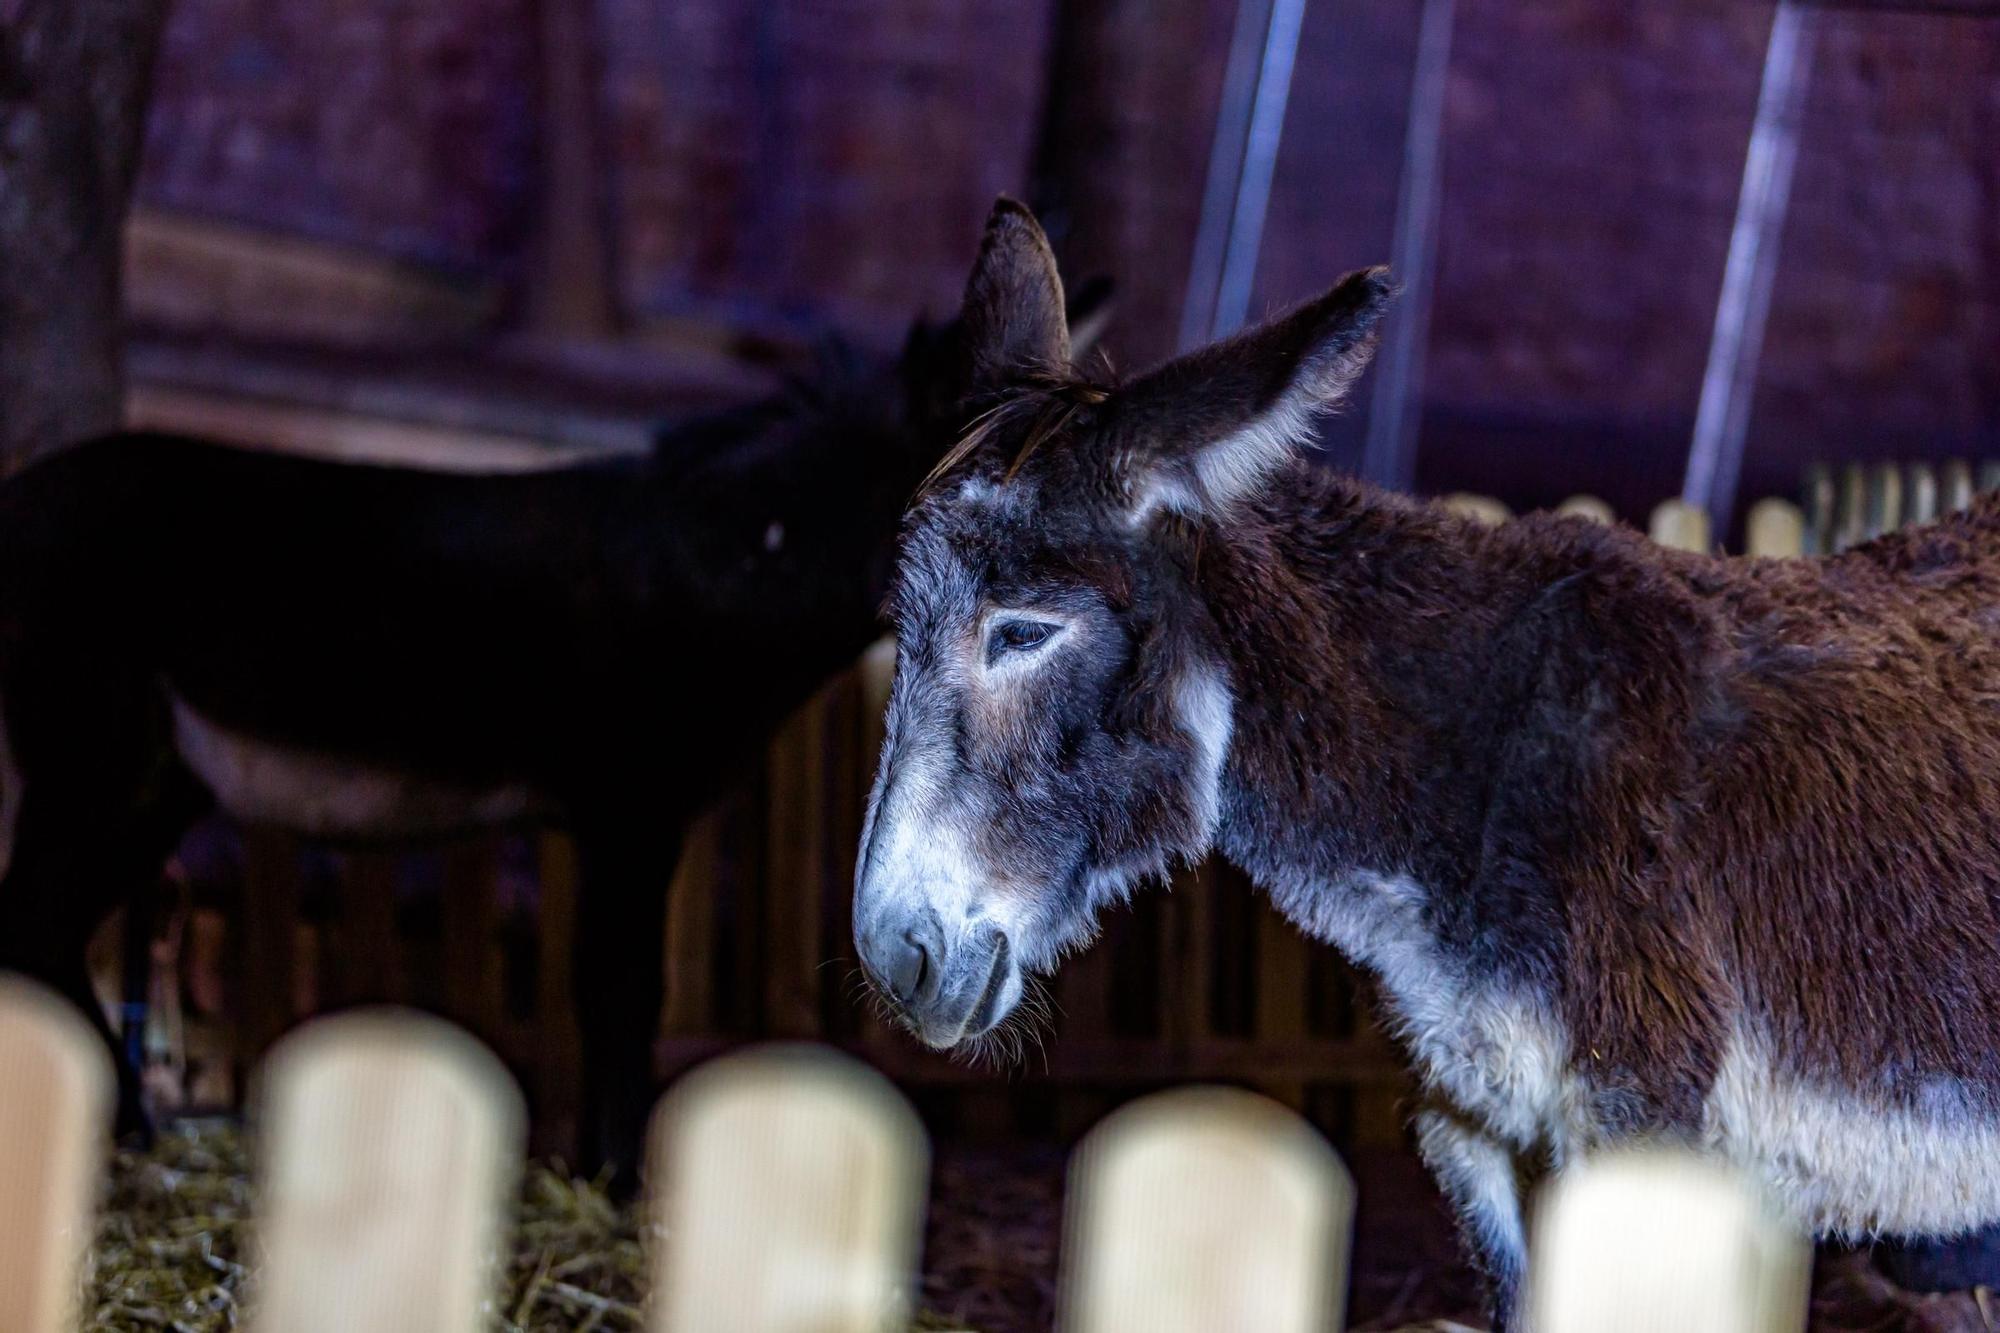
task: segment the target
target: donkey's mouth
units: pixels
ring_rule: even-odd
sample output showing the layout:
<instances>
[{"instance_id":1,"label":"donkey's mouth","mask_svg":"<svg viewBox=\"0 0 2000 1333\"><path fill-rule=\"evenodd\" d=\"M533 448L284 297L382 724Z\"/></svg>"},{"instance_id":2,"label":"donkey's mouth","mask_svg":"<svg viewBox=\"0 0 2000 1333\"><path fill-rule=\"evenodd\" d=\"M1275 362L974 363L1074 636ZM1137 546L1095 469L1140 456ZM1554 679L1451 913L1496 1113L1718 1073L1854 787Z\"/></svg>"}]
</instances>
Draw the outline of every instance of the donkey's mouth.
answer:
<instances>
[{"instance_id":1,"label":"donkey's mouth","mask_svg":"<svg viewBox=\"0 0 2000 1333\"><path fill-rule=\"evenodd\" d=\"M997 1012L1006 981L1010 973L1011 943L1003 932L994 953L991 967L983 989L965 1026L958 1039L960 1041L980 1035L991 1029L1003 1016Z\"/></svg>"}]
</instances>

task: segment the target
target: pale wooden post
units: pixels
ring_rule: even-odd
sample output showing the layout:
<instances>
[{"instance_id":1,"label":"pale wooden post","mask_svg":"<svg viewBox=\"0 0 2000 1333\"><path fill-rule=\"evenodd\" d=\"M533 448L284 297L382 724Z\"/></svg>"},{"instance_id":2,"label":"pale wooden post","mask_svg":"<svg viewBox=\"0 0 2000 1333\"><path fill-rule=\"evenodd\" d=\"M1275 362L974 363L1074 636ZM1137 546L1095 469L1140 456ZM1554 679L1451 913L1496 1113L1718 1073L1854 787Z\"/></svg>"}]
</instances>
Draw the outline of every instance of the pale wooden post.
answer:
<instances>
[{"instance_id":1,"label":"pale wooden post","mask_svg":"<svg viewBox=\"0 0 2000 1333\"><path fill-rule=\"evenodd\" d=\"M1528 1288L1529 1324L1539 1333L1686 1333L1800 1333L1805 1324L1811 1252L1805 1237L1779 1219L1747 1179L1718 1163L1678 1149L1619 1152L1573 1168L1553 1182L1537 1203Z\"/></svg>"},{"instance_id":2,"label":"pale wooden post","mask_svg":"<svg viewBox=\"0 0 2000 1333\"><path fill-rule=\"evenodd\" d=\"M1071 1168L1064 1234L1060 1326L1067 1333L1204 1333L1239 1329L1270 1333L1321 1333L1341 1327L1354 1200L1352 1181L1334 1153L1304 1119L1255 1094L1219 1088L1190 1088L1145 1097L1111 1116L1085 1139Z\"/></svg>"},{"instance_id":3,"label":"pale wooden post","mask_svg":"<svg viewBox=\"0 0 2000 1333\"><path fill-rule=\"evenodd\" d=\"M1955 512L1967 508L1970 504L1974 493L1971 467L1964 460L1949 460L1940 468L1940 500L1941 512Z\"/></svg>"},{"instance_id":4,"label":"pale wooden post","mask_svg":"<svg viewBox=\"0 0 2000 1333\"><path fill-rule=\"evenodd\" d=\"M260 1115L263 1140L262 1219L266 1267L249 1325L258 1333L471 1333L484 1330L503 1205L511 1192L524 1151L520 1096L495 1058L468 1035L438 1019L374 1009L316 1021L277 1045L266 1065Z\"/></svg>"},{"instance_id":5,"label":"pale wooden post","mask_svg":"<svg viewBox=\"0 0 2000 1333\"><path fill-rule=\"evenodd\" d=\"M1785 500L1772 498L1758 502L1750 511L1746 523L1746 553L1752 556L1771 557L1794 557L1804 554L1805 519L1798 507Z\"/></svg>"},{"instance_id":6,"label":"pale wooden post","mask_svg":"<svg viewBox=\"0 0 2000 1333\"><path fill-rule=\"evenodd\" d=\"M1870 539L1896 530L1904 522L1903 480L1901 470L1893 462L1876 466L1868 471L1866 486L1866 515L1863 532Z\"/></svg>"},{"instance_id":7,"label":"pale wooden post","mask_svg":"<svg viewBox=\"0 0 2000 1333\"><path fill-rule=\"evenodd\" d=\"M1925 524L1934 521L1940 512L1938 482L1934 469L1927 464L1913 463L1908 467L1905 490L1906 501L1904 521L1906 525Z\"/></svg>"},{"instance_id":8,"label":"pale wooden post","mask_svg":"<svg viewBox=\"0 0 2000 1333\"><path fill-rule=\"evenodd\" d=\"M89 1246L96 1189L103 1166L115 1081L104 1045L82 1014L53 994L17 976L0 976L0 1328L9 1333L70 1333L77 1316L80 1265Z\"/></svg>"},{"instance_id":9,"label":"pale wooden post","mask_svg":"<svg viewBox=\"0 0 2000 1333\"><path fill-rule=\"evenodd\" d=\"M889 1082L864 1064L822 1047L781 1043L715 1059L677 1083L656 1112L648 1151L657 1241L652 1258L654 1296L648 1327L658 1333L872 1333L907 1327L928 1171L928 1139L914 1112Z\"/></svg>"},{"instance_id":10,"label":"pale wooden post","mask_svg":"<svg viewBox=\"0 0 2000 1333\"><path fill-rule=\"evenodd\" d=\"M1865 538L1867 485L1865 468L1859 464L1850 464L1843 468L1840 475L1832 551L1841 551Z\"/></svg>"},{"instance_id":11,"label":"pale wooden post","mask_svg":"<svg viewBox=\"0 0 2000 1333\"><path fill-rule=\"evenodd\" d=\"M1837 506L1837 490L1831 470L1824 463L1814 463L1807 468L1802 489L1802 505L1806 518L1806 545L1808 553L1824 555L1833 551Z\"/></svg>"},{"instance_id":12,"label":"pale wooden post","mask_svg":"<svg viewBox=\"0 0 2000 1333\"><path fill-rule=\"evenodd\" d=\"M1561 515L1575 516L1598 522L1609 524L1615 522L1615 513L1608 503L1597 497L1585 494L1569 496L1557 506L1555 512Z\"/></svg>"},{"instance_id":13,"label":"pale wooden post","mask_svg":"<svg viewBox=\"0 0 2000 1333\"><path fill-rule=\"evenodd\" d=\"M1654 542L1671 548L1705 554L1710 551L1709 517L1705 510L1680 500L1667 500L1656 506L1651 514L1649 531Z\"/></svg>"},{"instance_id":14,"label":"pale wooden post","mask_svg":"<svg viewBox=\"0 0 2000 1333\"><path fill-rule=\"evenodd\" d=\"M1511 512L1505 504L1495 498L1475 494L1459 492L1443 496L1440 501L1446 507L1486 525L1493 526L1506 522L1512 517Z\"/></svg>"},{"instance_id":15,"label":"pale wooden post","mask_svg":"<svg viewBox=\"0 0 2000 1333\"><path fill-rule=\"evenodd\" d=\"M873 764L881 742L896 661L897 645L894 635L884 635L862 653L857 665L861 694L865 762Z\"/></svg>"}]
</instances>

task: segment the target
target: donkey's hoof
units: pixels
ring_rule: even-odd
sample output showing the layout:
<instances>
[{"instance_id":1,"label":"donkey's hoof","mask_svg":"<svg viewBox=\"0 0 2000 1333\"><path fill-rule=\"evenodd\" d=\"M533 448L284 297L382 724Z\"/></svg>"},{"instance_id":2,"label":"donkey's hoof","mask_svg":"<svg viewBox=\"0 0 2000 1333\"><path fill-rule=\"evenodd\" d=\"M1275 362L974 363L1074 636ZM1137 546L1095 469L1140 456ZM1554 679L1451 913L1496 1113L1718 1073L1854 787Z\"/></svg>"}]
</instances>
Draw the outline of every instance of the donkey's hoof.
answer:
<instances>
[{"instance_id":1,"label":"donkey's hoof","mask_svg":"<svg viewBox=\"0 0 2000 1333\"><path fill-rule=\"evenodd\" d=\"M1874 1247L1873 1255L1876 1266L1906 1291L1925 1293L1960 1291L1977 1287L2000 1288L2000 1224L1952 1238L1929 1240L1883 1241Z\"/></svg>"}]
</instances>

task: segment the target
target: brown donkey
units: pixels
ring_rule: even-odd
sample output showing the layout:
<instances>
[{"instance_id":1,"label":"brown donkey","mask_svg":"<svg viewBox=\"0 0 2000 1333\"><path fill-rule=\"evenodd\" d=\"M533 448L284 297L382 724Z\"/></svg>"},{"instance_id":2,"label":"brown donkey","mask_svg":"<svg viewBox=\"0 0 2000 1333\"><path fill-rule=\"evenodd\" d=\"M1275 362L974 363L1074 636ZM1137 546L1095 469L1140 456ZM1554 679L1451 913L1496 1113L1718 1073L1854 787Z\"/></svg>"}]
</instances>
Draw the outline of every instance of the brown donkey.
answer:
<instances>
[{"instance_id":1,"label":"brown donkey","mask_svg":"<svg viewBox=\"0 0 2000 1333\"><path fill-rule=\"evenodd\" d=\"M1753 1170L1819 1234L1943 1236L2000 1218L2000 513L1995 502L1825 560L1757 561L1676 554L1626 529L1539 514L1495 529L1338 477L1301 457L1317 413L1337 405L1366 362L1390 283L1372 269L1260 327L1118 385L1094 383L1071 368L1056 267L1032 216L1005 200L995 210L965 298L981 416L921 492L906 521L894 607L901 649L858 877L854 922L865 967L917 1036L937 1048L994 1039L1033 975L1089 942L1098 911L1212 847L1246 870L1295 924L1368 970L1426 1088L1417 1135L1493 1280L1499 1321L1509 1321L1524 1263L1523 1192L1539 1174L1608 1142L1655 1134L1693 1143Z\"/></svg>"}]
</instances>

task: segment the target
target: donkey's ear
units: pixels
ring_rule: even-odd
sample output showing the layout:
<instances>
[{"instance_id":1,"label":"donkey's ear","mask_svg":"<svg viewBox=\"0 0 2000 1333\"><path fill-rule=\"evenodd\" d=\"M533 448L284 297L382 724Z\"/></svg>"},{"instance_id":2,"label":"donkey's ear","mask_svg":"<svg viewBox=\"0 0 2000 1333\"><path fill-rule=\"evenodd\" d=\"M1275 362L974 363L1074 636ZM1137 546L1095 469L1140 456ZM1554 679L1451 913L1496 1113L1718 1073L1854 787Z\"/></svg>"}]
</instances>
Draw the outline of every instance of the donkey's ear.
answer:
<instances>
[{"instance_id":1,"label":"donkey's ear","mask_svg":"<svg viewBox=\"0 0 2000 1333\"><path fill-rule=\"evenodd\" d=\"M1250 330L1173 360L1142 377L1120 395L1118 410L1130 447L1121 454L1134 523L1161 507L1192 513L1218 513L1255 491L1269 474L1311 440L1315 417L1341 403L1373 355L1379 322L1394 292L1386 267L1352 272L1326 293Z\"/></svg>"},{"instance_id":2,"label":"donkey's ear","mask_svg":"<svg viewBox=\"0 0 2000 1333\"><path fill-rule=\"evenodd\" d=\"M1063 291L1054 257L1043 231L1027 208L1006 196L997 201L989 217L982 246L968 282L961 316L972 385L977 389L997 386L1025 370L1067 368L1071 357Z\"/></svg>"}]
</instances>

